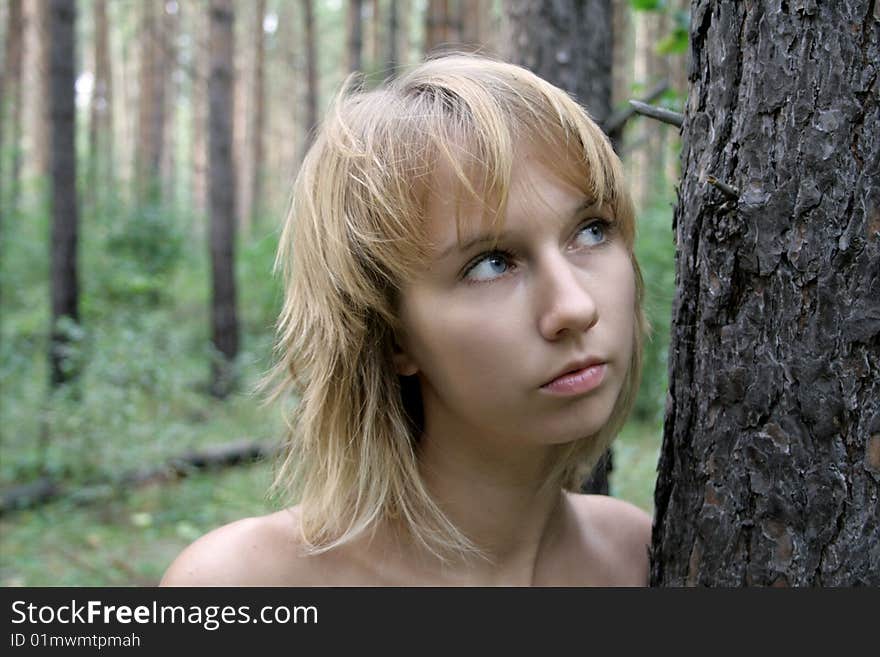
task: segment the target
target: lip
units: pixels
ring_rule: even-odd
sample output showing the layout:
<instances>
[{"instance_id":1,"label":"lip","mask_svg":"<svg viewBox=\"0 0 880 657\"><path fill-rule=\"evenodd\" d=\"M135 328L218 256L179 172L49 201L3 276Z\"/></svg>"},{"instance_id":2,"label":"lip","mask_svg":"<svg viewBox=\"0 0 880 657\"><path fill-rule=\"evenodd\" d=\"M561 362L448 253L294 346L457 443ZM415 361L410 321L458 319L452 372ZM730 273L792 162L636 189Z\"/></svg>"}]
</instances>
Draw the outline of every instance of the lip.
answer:
<instances>
[{"instance_id":1,"label":"lip","mask_svg":"<svg viewBox=\"0 0 880 657\"><path fill-rule=\"evenodd\" d=\"M607 368L606 363L600 359L593 358L566 366L558 376L541 386L542 390L559 395L570 395L581 394L591 391L600 385L604 379Z\"/></svg>"}]
</instances>

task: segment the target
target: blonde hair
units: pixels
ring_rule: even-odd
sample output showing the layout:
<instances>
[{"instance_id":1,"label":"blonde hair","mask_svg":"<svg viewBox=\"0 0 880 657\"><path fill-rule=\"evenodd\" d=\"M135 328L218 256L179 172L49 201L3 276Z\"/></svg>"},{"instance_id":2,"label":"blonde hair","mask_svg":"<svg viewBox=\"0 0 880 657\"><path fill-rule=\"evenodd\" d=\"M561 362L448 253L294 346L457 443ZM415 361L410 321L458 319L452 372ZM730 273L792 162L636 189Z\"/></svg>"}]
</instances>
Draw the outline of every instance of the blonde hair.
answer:
<instances>
[{"instance_id":1,"label":"blonde hair","mask_svg":"<svg viewBox=\"0 0 880 657\"><path fill-rule=\"evenodd\" d=\"M598 433L563 446L548 482L576 490L579 477L604 453L632 408L640 380L642 340L648 329L642 310L643 282L632 250L635 232L633 207L616 154L600 129L569 95L521 67L471 55L447 55L424 63L381 88L363 92L350 77L339 94L305 158L294 185L292 206L283 228L275 265L284 274L285 300L278 322L277 363L263 381L271 400L292 395L298 401L287 417L288 432L274 486L301 502L301 530L307 546L314 554L339 546L393 518L415 539L440 557L477 552L471 542L444 515L423 484L418 467L420 398L405 391L393 365L399 282L412 278L429 253L424 231L425 204L437 166L443 164L452 169L463 193L484 200L487 213L502 222L515 154L521 145L538 145L556 174L612 209L621 235L630 252L636 281L635 336L632 361L610 419Z\"/></svg>"}]
</instances>

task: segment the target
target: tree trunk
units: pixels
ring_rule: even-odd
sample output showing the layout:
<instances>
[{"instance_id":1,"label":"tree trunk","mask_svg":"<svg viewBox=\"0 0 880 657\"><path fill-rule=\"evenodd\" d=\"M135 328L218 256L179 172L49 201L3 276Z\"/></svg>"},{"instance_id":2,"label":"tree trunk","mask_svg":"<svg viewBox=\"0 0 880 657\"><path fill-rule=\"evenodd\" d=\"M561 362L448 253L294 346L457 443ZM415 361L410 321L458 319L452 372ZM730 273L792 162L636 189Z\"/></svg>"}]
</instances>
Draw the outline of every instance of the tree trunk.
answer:
<instances>
[{"instance_id":1,"label":"tree trunk","mask_svg":"<svg viewBox=\"0 0 880 657\"><path fill-rule=\"evenodd\" d=\"M314 23L313 0L301 0L302 4L305 42L306 90L306 115L305 119L306 133L300 159L302 159L311 144L318 121L317 111L318 103L317 56L315 42L315 28Z\"/></svg>"},{"instance_id":2,"label":"tree trunk","mask_svg":"<svg viewBox=\"0 0 880 657\"><path fill-rule=\"evenodd\" d=\"M250 175L247 188L248 195L244 229L249 232L251 226L260 215L263 195L264 143L264 132L266 104L265 99L265 37L263 28L266 12L266 0L257 0L255 27L255 59L252 92L252 101L253 111L249 114L250 122Z\"/></svg>"},{"instance_id":3,"label":"tree trunk","mask_svg":"<svg viewBox=\"0 0 880 657\"><path fill-rule=\"evenodd\" d=\"M676 94L677 100L675 109L680 112L683 108L687 92L687 76L688 64L686 52L671 53L667 59L668 79L671 90ZM667 181L677 181L681 178L679 155L681 151L681 142L677 133L671 132L667 127L666 134L668 144L665 159L666 177ZM678 15L688 16L690 0L671 0L671 10L674 21L672 28L676 27L677 21L686 19L678 19Z\"/></svg>"},{"instance_id":4,"label":"tree trunk","mask_svg":"<svg viewBox=\"0 0 880 657\"><path fill-rule=\"evenodd\" d=\"M409 64L411 47L410 31L412 12L412 5L408 2L399 3L394 0L394 4L397 8L398 36L396 48L397 48L397 57L395 61L402 66Z\"/></svg>"},{"instance_id":5,"label":"tree trunk","mask_svg":"<svg viewBox=\"0 0 880 657\"><path fill-rule=\"evenodd\" d=\"M157 201L159 196L165 114L164 90L165 82L163 63L165 45L161 17L164 13L163 4L157 0L145 0L141 4L142 17L140 37L140 57L138 131L136 159L136 195L140 202Z\"/></svg>"},{"instance_id":6,"label":"tree trunk","mask_svg":"<svg viewBox=\"0 0 880 657\"><path fill-rule=\"evenodd\" d=\"M120 184L117 189L117 195L121 195L121 190L135 191L135 156L136 150L138 105L136 96L137 92L137 54L139 50L137 40L132 39L117 29L110 29L108 37L111 54L114 95L114 129L113 138L115 155L116 173L118 179L127 183L124 187ZM139 19L140 8L127 3L111 2L107 5L109 25L130 24L133 12Z\"/></svg>"},{"instance_id":7,"label":"tree trunk","mask_svg":"<svg viewBox=\"0 0 880 657\"><path fill-rule=\"evenodd\" d=\"M362 0L349 0L347 16L347 72L363 71L362 56L363 45L362 22Z\"/></svg>"},{"instance_id":8,"label":"tree trunk","mask_svg":"<svg viewBox=\"0 0 880 657\"><path fill-rule=\"evenodd\" d=\"M304 69L304 26L302 21L297 19L301 7L292 3L280 6L277 38L284 69L294 73L283 75L278 86L278 92L282 98L292 99L292 102L284 103L284 111L273 114L272 134L280 137L268 141L269 152L276 154L272 170L278 174L271 177L276 198L286 198L289 194L289 181L293 179L299 167L304 144L306 139L304 123L305 91L306 87L304 77L301 73Z\"/></svg>"},{"instance_id":9,"label":"tree trunk","mask_svg":"<svg viewBox=\"0 0 880 657\"><path fill-rule=\"evenodd\" d=\"M665 151L665 136L670 126L654 120L643 118L637 122L639 136L636 139L642 144L632 155L634 176L632 191L638 212L644 211L657 196L657 189L663 186L665 173L664 155ZM666 35L669 23L665 12L659 11L636 11L635 80L646 90L656 87L657 83L668 78L668 68L665 56L658 54L657 47L661 39Z\"/></svg>"},{"instance_id":10,"label":"tree trunk","mask_svg":"<svg viewBox=\"0 0 880 657\"><path fill-rule=\"evenodd\" d=\"M627 101L633 98L632 90L633 76L633 52L634 48L633 29L633 12L629 0L612 0L612 30L613 34L612 55L612 82L611 105L613 111L627 107Z\"/></svg>"},{"instance_id":11,"label":"tree trunk","mask_svg":"<svg viewBox=\"0 0 880 657\"><path fill-rule=\"evenodd\" d=\"M89 120L89 168L87 177L86 192L93 202L98 201L100 191L109 188L114 174L113 157L112 75L110 62L106 0L94 0L94 24L95 34L94 57L94 90L91 102Z\"/></svg>"},{"instance_id":12,"label":"tree trunk","mask_svg":"<svg viewBox=\"0 0 880 657\"><path fill-rule=\"evenodd\" d=\"M204 3L193 8L197 13L195 20L197 27L194 37L195 48L192 110L192 191L194 208L203 213L207 208L208 192L207 173L208 169L207 152L207 132L208 96L207 91L209 72L209 54L208 35L210 31L210 12Z\"/></svg>"},{"instance_id":13,"label":"tree trunk","mask_svg":"<svg viewBox=\"0 0 880 657\"><path fill-rule=\"evenodd\" d=\"M537 0L509 0L505 5L507 60L526 67L541 77L574 95L597 123L602 124L611 114L612 18L611 0L570 0L548 3ZM585 492L607 494L609 490L608 476L612 468L612 454L607 453L581 488Z\"/></svg>"},{"instance_id":14,"label":"tree trunk","mask_svg":"<svg viewBox=\"0 0 880 657\"><path fill-rule=\"evenodd\" d=\"M428 0L428 3L425 16L426 21L425 28L425 33L424 54L428 55L435 50L443 46L451 45L450 22L450 0Z\"/></svg>"},{"instance_id":15,"label":"tree trunk","mask_svg":"<svg viewBox=\"0 0 880 657\"><path fill-rule=\"evenodd\" d=\"M600 125L609 117L611 108L612 24L612 0L567 0L548 3L537 0L509 0L505 4L507 35L506 58L531 70L538 75L574 95Z\"/></svg>"},{"instance_id":16,"label":"tree trunk","mask_svg":"<svg viewBox=\"0 0 880 657\"><path fill-rule=\"evenodd\" d=\"M16 212L20 195L22 114L23 97L22 90L24 16L23 15L22 0L10 0L8 7L4 69L2 75L3 88L0 103L0 160L5 164L6 154L4 146L12 153L8 174L4 166L0 179L4 193L5 208L0 211L0 234L2 234L3 214L7 208L12 215ZM8 142L3 138L7 129L9 136Z\"/></svg>"},{"instance_id":17,"label":"tree trunk","mask_svg":"<svg viewBox=\"0 0 880 657\"><path fill-rule=\"evenodd\" d=\"M48 5L50 45L50 123L52 202L51 268L51 300L52 304L49 359L51 385L55 387L75 378L76 359L71 357L71 345L75 332L69 322L78 323L78 276L77 267L78 207L76 183L75 119L75 32L76 10L75 0L52 0Z\"/></svg>"},{"instance_id":18,"label":"tree trunk","mask_svg":"<svg viewBox=\"0 0 880 657\"><path fill-rule=\"evenodd\" d=\"M241 95L246 97L242 110L237 115L243 130L243 152L237 161L241 162L240 181L239 223L243 235L248 236L257 213L260 197L260 177L263 164L263 130L265 106L264 97L264 42L263 22L265 18L266 0L257 0L254 9L252 28L254 33L247 35L247 42L253 44L249 65L240 67L242 74L239 79Z\"/></svg>"},{"instance_id":19,"label":"tree trunk","mask_svg":"<svg viewBox=\"0 0 880 657\"><path fill-rule=\"evenodd\" d=\"M471 0L460 3L460 26L461 42L465 50L472 51L483 51L488 35L491 17L491 0Z\"/></svg>"},{"instance_id":20,"label":"tree trunk","mask_svg":"<svg viewBox=\"0 0 880 657\"><path fill-rule=\"evenodd\" d=\"M399 9L397 0L389 0L388 9L387 37L386 65L387 76L395 75L399 64L399 60L398 43L400 39L398 22L399 18Z\"/></svg>"},{"instance_id":21,"label":"tree trunk","mask_svg":"<svg viewBox=\"0 0 880 657\"><path fill-rule=\"evenodd\" d=\"M234 13L232 0L210 0L210 41L209 116L209 182L211 231L210 239L212 270L212 340L216 353L212 361L211 393L218 397L223 398L233 389L235 382L233 363L239 348L235 275L235 177L232 157L234 49Z\"/></svg>"},{"instance_id":22,"label":"tree trunk","mask_svg":"<svg viewBox=\"0 0 880 657\"><path fill-rule=\"evenodd\" d=\"M684 121L680 201L675 211L676 285L669 364L670 388L656 494L651 576L653 585L760 585L805 586L880 585L880 165L877 63L880 59L880 13L874 1L719 3L697 0L692 4L690 90ZM726 192L706 183L709 175L736 189Z\"/></svg>"},{"instance_id":23,"label":"tree trunk","mask_svg":"<svg viewBox=\"0 0 880 657\"><path fill-rule=\"evenodd\" d=\"M26 171L22 175L39 177L51 175L49 128L50 121L49 98L49 60L48 11L49 3L44 0L28 0L24 7L26 25L24 55L24 91L23 106L28 108L27 116L26 137L28 144L24 165Z\"/></svg>"},{"instance_id":24,"label":"tree trunk","mask_svg":"<svg viewBox=\"0 0 880 657\"><path fill-rule=\"evenodd\" d=\"M181 5L174 3L167 3L158 24L162 32L161 50L158 54L163 78L157 83L162 85L163 110L161 159L160 171L162 198L165 203L175 207L179 187L177 143L178 133L176 115L181 92L177 74L178 70L178 39L181 27L180 22Z\"/></svg>"}]
</instances>

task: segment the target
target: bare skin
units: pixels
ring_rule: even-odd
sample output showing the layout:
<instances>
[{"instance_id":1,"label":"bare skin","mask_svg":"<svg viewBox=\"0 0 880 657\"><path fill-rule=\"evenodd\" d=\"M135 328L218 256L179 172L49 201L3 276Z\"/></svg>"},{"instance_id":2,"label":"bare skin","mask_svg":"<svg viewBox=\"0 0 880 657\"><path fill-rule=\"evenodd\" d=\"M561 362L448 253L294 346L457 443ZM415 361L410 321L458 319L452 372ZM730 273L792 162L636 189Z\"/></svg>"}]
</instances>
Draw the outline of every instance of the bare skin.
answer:
<instances>
[{"instance_id":1,"label":"bare skin","mask_svg":"<svg viewBox=\"0 0 880 657\"><path fill-rule=\"evenodd\" d=\"M648 547L650 543L651 521L645 512L625 502L602 496L565 494L555 528L533 562L503 573L480 567L447 569L438 561L415 557L394 540L377 536L371 543L363 541L330 552L312 556L305 555L299 533L297 507L258 517L241 520L222 527L202 537L183 552L165 574L161 586L545 586L645 586L648 581Z\"/></svg>"},{"instance_id":2,"label":"bare skin","mask_svg":"<svg viewBox=\"0 0 880 657\"><path fill-rule=\"evenodd\" d=\"M559 447L594 433L607 423L621 391L632 353L635 283L628 251L616 232L607 209L592 207L582 193L560 181L526 151L514 167L504 230L498 243L460 246L453 216L461 209L472 232L479 230L480 205L457 206L450 172L438 171L437 192L429 197L426 215L434 256L421 278L406 283L401 292L401 324L395 367L400 375L419 377L426 424L419 443L419 464L425 484L446 516L489 557L445 564L390 526L380 526L371 538L364 537L316 556L304 553L297 508L233 523L208 534L188 548L166 572L162 585L375 586L638 586L647 584L651 518L632 504L606 497L569 494L545 485L549 467ZM604 364L604 377L594 390L559 395L544 385L587 357L598 357Z\"/></svg>"}]
</instances>

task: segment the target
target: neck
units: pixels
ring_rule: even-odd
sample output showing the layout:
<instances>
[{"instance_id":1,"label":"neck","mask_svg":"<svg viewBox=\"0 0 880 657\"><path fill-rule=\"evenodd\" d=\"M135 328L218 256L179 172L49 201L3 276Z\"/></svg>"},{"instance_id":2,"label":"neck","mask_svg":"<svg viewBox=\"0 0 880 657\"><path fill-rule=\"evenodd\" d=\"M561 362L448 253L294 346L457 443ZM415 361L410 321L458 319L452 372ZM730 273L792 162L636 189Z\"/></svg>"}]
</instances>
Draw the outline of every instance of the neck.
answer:
<instances>
[{"instance_id":1,"label":"neck","mask_svg":"<svg viewBox=\"0 0 880 657\"><path fill-rule=\"evenodd\" d=\"M483 436L478 440L465 431L430 426L422 437L420 445L420 466L425 485L447 518L467 536L486 558L470 557L450 565L422 555L418 560L422 569L438 580L458 584L495 585L532 585L541 555L549 550L558 531L563 494L559 486L547 485L547 476L553 453L553 446L519 446L507 444L500 436L496 442Z\"/></svg>"}]
</instances>

